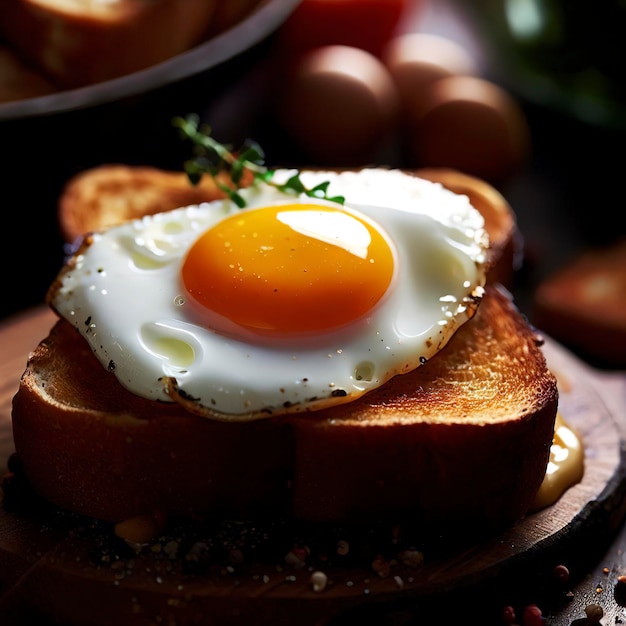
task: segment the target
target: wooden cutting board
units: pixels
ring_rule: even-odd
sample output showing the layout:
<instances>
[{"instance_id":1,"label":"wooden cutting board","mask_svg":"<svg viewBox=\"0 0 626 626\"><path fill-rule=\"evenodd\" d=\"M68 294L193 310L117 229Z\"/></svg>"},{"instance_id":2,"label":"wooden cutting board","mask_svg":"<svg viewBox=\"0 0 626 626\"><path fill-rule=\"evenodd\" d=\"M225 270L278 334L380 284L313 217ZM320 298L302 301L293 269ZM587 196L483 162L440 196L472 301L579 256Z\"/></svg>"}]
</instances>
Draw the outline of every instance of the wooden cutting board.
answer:
<instances>
[{"instance_id":1,"label":"wooden cutting board","mask_svg":"<svg viewBox=\"0 0 626 626\"><path fill-rule=\"evenodd\" d=\"M354 566L329 568L326 589L314 591L309 568L286 562L280 565L261 562L192 574L174 567L168 552L181 547L176 541L119 557L103 548L101 536L86 523L48 509L14 512L0 508L0 623L15 626L45 618L66 626L124 624L228 624L337 624L359 620L363 624L403 624L412 617L459 610L452 598L462 597L466 611L473 602L480 603L484 625L499 614L499 602L532 597L524 590L540 588L560 562L568 562L573 571L595 550L601 550L620 527L626 511L625 440L623 415L616 415L626 396L624 380L591 369L549 339L544 347L548 361L559 381L561 415L582 435L586 456L583 482L569 489L556 505L527 517L514 527L477 545L464 546L432 559L426 551L423 563L417 567L391 562L389 572ZM11 433L10 405L30 350L46 335L55 318L46 308L37 308L0 324L0 470L6 472L6 461L14 450ZM485 589L493 600L485 601ZM94 547L100 551L94 560Z\"/></svg>"}]
</instances>

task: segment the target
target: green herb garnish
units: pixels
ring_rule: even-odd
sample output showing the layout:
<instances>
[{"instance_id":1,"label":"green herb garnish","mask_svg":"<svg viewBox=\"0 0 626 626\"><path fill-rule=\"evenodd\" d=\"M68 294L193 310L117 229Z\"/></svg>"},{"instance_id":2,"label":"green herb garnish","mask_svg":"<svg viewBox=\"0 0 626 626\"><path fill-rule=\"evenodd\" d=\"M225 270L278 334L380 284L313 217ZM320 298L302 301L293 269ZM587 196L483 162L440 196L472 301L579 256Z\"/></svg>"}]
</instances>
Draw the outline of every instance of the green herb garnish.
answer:
<instances>
[{"instance_id":1,"label":"green herb garnish","mask_svg":"<svg viewBox=\"0 0 626 626\"><path fill-rule=\"evenodd\" d=\"M247 140L239 151L235 153L228 147L212 138L210 125L200 124L198 115L190 114L185 118L179 117L173 118L173 125L179 129L182 137L192 142L195 157L184 162L184 168L191 184L197 185L205 174L210 175L221 190L241 209L247 204L240 193L244 172L249 171L255 179L275 188L288 195L294 196L303 195L344 205L344 196L328 196L329 180L310 188L305 187L298 171L284 183L278 183L273 180L274 170L268 169L264 163L265 156L261 147L255 142ZM235 187L227 185L217 177L220 172L227 172Z\"/></svg>"}]
</instances>

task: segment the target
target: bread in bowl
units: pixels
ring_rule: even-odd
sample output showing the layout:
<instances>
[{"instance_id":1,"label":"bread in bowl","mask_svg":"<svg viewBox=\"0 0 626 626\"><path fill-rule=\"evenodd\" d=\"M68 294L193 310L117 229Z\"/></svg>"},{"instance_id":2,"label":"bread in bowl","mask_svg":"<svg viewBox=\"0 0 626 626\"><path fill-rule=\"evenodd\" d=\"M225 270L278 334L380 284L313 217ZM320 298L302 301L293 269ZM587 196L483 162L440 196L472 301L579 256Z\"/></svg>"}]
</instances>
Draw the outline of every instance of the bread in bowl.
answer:
<instances>
[{"instance_id":1,"label":"bread in bowl","mask_svg":"<svg viewBox=\"0 0 626 626\"><path fill-rule=\"evenodd\" d=\"M188 50L210 36L220 33L255 8L259 0L235 3L212 0L118 0L113 2L96 0L4 0L0 6L0 36L23 60L46 76L61 89L78 88L113 79L147 68Z\"/></svg>"}]
</instances>

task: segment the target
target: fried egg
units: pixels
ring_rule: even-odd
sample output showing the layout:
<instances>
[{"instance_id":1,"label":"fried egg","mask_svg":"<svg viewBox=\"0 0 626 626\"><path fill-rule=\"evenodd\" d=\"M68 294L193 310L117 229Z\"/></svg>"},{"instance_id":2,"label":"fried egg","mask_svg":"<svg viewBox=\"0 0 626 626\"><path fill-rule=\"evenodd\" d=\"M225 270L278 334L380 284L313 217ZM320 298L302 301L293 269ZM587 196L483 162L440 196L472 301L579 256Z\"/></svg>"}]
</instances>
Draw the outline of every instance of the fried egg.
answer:
<instances>
[{"instance_id":1,"label":"fried egg","mask_svg":"<svg viewBox=\"0 0 626 626\"><path fill-rule=\"evenodd\" d=\"M137 219L89 236L61 271L49 295L49 304L85 337L99 361L130 391L147 399L179 402L193 413L221 420L246 420L321 408L353 400L397 375L413 370L430 360L474 313L484 291L488 242L483 218L466 197L399 170L371 168L358 171L298 173L306 189L328 181L327 197L344 196L345 204L279 191L274 184L258 181L241 192L247 206L240 208L230 199L186 207ZM292 170L276 170L272 181L282 183L295 174Z\"/></svg>"}]
</instances>

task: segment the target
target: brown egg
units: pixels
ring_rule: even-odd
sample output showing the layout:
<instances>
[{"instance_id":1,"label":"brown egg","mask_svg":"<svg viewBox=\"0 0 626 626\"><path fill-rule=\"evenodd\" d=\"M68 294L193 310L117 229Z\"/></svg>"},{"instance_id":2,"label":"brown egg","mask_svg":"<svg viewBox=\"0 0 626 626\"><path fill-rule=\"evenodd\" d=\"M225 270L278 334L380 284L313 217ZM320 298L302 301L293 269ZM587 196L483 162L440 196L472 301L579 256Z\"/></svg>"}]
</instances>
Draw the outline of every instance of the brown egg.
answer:
<instances>
[{"instance_id":1,"label":"brown egg","mask_svg":"<svg viewBox=\"0 0 626 626\"><path fill-rule=\"evenodd\" d=\"M276 113L278 120L305 156L321 165L341 166L362 165L374 160L394 129L398 104L397 93L393 82L383 63L369 52L350 46L334 45L320 47L304 55L295 67L292 75L285 85Z\"/></svg>"},{"instance_id":2,"label":"brown egg","mask_svg":"<svg viewBox=\"0 0 626 626\"><path fill-rule=\"evenodd\" d=\"M403 110L408 111L422 105L428 86L437 80L454 75L476 75L478 70L475 60L465 48L455 41L435 34L413 32L397 36L387 43L381 58L394 79L400 98Z\"/></svg>"},{"instance_id":3,"label":"brown egg","mask_svg":"<svg viewBox=\"0 0 626 626\"><path fill-rule=\"evenodd\" d=\"M468 76L453 76L438 80L429 86L422 105L411 112L411 128L408 150L413 165L451 167L494 183L500 182L518 171L526 163L530 149L530 133L525 115L516 100L504 89L485 79Z\"/></svg>"}]
</instances>

